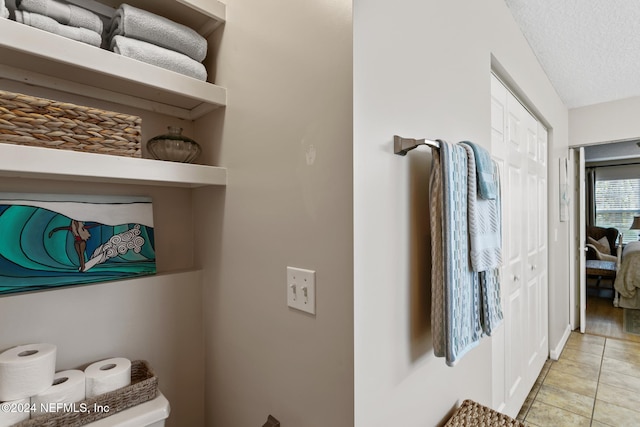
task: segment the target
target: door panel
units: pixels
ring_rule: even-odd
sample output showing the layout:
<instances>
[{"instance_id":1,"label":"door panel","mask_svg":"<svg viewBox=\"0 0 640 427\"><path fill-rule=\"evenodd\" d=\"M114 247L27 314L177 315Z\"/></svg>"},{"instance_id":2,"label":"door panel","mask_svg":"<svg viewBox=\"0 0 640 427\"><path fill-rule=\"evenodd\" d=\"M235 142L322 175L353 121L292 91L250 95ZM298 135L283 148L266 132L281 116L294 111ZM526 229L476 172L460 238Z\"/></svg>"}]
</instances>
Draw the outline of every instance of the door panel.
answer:
<instances>
[{"instance_id":1,"label":"door panel","mask_svg":"<svg viewBox=\"0 0 640 427\"><path fill-rule=\"evenodd\" d=\"M522 184L521 171L517 165L508 164L509 169L507 187L508 191L506 200L509 200L510 205L505 216L509 225L508 230L509 230L508 239L509 237L508 255L509 263L512 270L513 274L517 274L517 267L515 264L522 260L522 211L517 206L522 206L522 202L521 198L523 189Z\"/></svg>"},{"instance_id":2,"label":"door panel","mask_svg":"<svg viewBox=\"0 0 640 427\"><path fill-rule=\"evenodd\" d=\"M548 132L541 123L537 123L538 150L539 150L538 160L541 166L546 167L547 163L547 154L548 136Z\"/></svg>"},{"instance_id":3,"label":"door panel","mask_svg":"<svg viewBox=\"0 0 640 427\"><path fill-rule=\"evenodd\" d=\"M527 284L527 313L529 321L528 324L528 336L526 341L527 355L527 368L530 369L535 363L538 353L538 339L540 331L539 328L539 322L535 321L539 317L540 305L539 288L537 280L537 277L533 277Z\"/></svg>"},{"instance_id":4,"label":"door panel","mask_svg":"<svg viewBox=\"0 0 640 427\"><path fill-rule=\"evenodd\" d=\"M537 161L539 153L538 152L537 129L537 124L535 127L527 126L527 137L526 135L527 143L527 153L529 158L534 161Z\"/></svg>"},{"instance_id":5,"label":"door panel","mask_svg":"<svg viewBox=\"0 0 640 427\"><path fill-rule=\"evenodd\" d=\"M508 125L508 132L510 145L512 145L511 149L515 149L516 151L520 151L522 146L520 123L519 112L514 106L508 104L513 104L513 101L509 102L510 100L508 97L507 101L508 103L507 107Z\"/></svg>"},{"instance_id":6,"label":"door panel","mask_svg":"<svg viewBox=\"0 0 640 427\"><path fill-rule=\"evenodd\" d=\"M547 186L546 179L540 179L538 185L537 198L537 202L539 213L538 215L539 225L538 241L539 251L545 251L547 246L547 222L546 218L547 198Z\"/></svg>"},{"instance_id":7,"label":"door panel","mask_svg":"<svg viewBox=\"0 0 640 427\"><path fill-rule=\"evenodd\" d=\"M541 305L540 320L540 334L538 338L538 344L540 349L547 349L544 355L546 360L548 349L548 301L548 277L546 269L540 274L539 281ZM544 257L546 260L546 251Z\"/></svg>"},{"instance_id":8,"label":"door panel","mask_svg":"<svg viewBox=\"0 0 640 427\"><path fill-rule=\"evenodd\" d=\"M528 183L527 184L527 190L525 194L528 206L527 213L527 251L529 258L533 257L537 254L538 244L539 211L538 204L539 203L537 195L538 191L538 178L536 174L529 172L527 176Z\"/></svg>"},{"instance_id":9,"label":"door panel","mask_svg":"<svg viewBox=\"0 0 640 427\"><path fill-rule=\"evenodd\" d=\"M523 337L520 329L523 321L522 310L522 294L519 288L509 294L507 302L505 321L506 340L508 344L506 348L506 384L508 392L507 398L512 400L519 391L519 387L523 380Z\"/></svg>"}]
</instances>

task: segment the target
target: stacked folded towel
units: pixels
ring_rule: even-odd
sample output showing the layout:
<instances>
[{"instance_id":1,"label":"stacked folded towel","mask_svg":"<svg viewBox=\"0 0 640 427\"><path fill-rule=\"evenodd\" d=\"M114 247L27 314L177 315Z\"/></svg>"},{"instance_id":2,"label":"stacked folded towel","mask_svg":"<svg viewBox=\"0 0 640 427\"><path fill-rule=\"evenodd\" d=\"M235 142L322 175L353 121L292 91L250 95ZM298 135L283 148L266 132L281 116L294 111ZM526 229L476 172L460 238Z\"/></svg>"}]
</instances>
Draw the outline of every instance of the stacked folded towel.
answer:
<instances>
[{"instance_id":1,"label":"stacked folded towel","mask_svg":"<svg viewBox=\"0 0 640 427\"><path fill-rule=\"evenodd\" d=\"M99 47L102 41L103 22L97 14L77 6L52 0L16 0L16 21L49 32Z\"/></svg>"},{"instance_id":2,"label":"stacked folded towel","mask_svg":"<svg viewBox=\"0 0 640 427\"><path fill-rule=\"evenodd\" d=\"M102 39L101 35L85 28L75 27L64 25L49 17L42 15L25 11L15 10L16 21L48 32L60 35L64 37L79 41L98 47L101 45Z\"/></svg>"},{"instance_id":3,"label":"stacked folded towel","mask_svg":"<svg viewBox=\"0 0 640 427\"><path fill-rule=\"evenodd\" d=\"M5 0L0 0L0 18L9 18L9 11L6 6L5 4Z\"/></svg>"},{"instance_id":4,"label":"stacked folded towel","mask_svg":"<svg viewBox=\"0 0 640 427\"><path fill-rule=\"evenodd\" d=\"M21 10L50 17L61 24L73 27L84 28L102 35L103 27L103 23L99 16L90 11L74 5L63 3L53 0L16 0L16 6Z\"/></svg>"},{"instance_id":5,"label":"stacked folded towel","mask_svg":"<svg viewBox=\"0 0 640 427\"><path fill-rule=\"evenodd\" d=\"M207 77L206 69L202 63L207 53L207 40L192 29L188 27L147 11L136 8L127 4L122 4L117 10L111 22L107 36L108 48L116 53L205 81Z\"/></svg>"},{"instance_id":6,"label":"stacked folded towel","mask_svg":"<svg viewBox=\"0 0 640 427\"><path fill-rule=\"evenodd\" d=\"M207 80L207 73L205 67L200 63L193 60L178 52L166 49L150 43L117 35L113 37L111 44L111 50L118 54L186 75L196 78L203 81Z\"/></svg>"}]
</instances>

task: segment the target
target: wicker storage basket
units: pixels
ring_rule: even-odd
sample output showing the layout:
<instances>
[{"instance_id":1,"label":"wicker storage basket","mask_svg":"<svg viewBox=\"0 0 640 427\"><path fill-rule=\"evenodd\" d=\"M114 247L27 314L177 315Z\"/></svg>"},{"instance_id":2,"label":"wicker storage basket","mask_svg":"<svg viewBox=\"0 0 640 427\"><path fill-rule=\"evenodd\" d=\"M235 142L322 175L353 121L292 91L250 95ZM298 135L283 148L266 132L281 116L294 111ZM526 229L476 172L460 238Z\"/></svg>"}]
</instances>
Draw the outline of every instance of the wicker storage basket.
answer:
<instances>
[{"instance_id":1,"label":"wicker storage basket","mask_svg":"<svg viewBox=\"0 0 640 427\"><path fill-rule=\"evenodd\" d=\"M447 422L444 427L525 427L525 424L506 415L468 399L467 398Z\"/></svg>"},{"instance_id":2,"label":"wicker storage basket","mask_svg":"<svg viewBox=\"0 0 640 427\"><path fill-rule=\"evenodd\" d=\"M145 360L132 361L131 368L131 385L78 402L75 406L76 410L72 412L66 412L50 413L32 418L16 424L12 427L77 427L85 425L134 406L151 400L157 396L158 387L158 380ZM108 412L94 411L95 404L104 408L108 407ZM81 408L87 408L86 412Z\"/></svg>"},{"instance_id":3,"label":"wicker storage basket","mask_svg":"<svg viewBox=\"0 0 640 427\"><path fill-rule=\"evenodd\" d=\"M78 151L134 157L141 157L140 141L141 137L140 129L141 121L140 117L66 103L0 90L0 142L22 145L73 150Z\"/></svg>"}]
</instances>

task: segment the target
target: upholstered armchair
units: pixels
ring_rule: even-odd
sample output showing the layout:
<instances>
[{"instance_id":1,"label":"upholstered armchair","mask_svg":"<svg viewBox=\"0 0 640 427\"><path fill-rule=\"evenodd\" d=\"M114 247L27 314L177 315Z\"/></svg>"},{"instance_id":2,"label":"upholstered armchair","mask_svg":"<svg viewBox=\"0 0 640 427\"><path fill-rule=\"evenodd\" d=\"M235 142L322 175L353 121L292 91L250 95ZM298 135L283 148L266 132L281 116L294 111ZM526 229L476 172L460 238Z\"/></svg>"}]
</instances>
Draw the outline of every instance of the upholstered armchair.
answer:
<instances>
[{"instance_id":1,"label":"upholstered armchair","mask_svg":"<svg viewBox=\"0 0 640 427\"><path fill-rule=\"evenodd\" d=\"M594 226L589 226L586 233L587 237L587 257L586 255L587 260L594 260L609 261L619 263L619 259L621 255L622 247L622 236L616 228L606 228Z\"/></svg>"},{"instance_id":2,"label":"upholstered armchair","mask_svg":"<svg viewBox=\"0 0 640 427\"><path fill-rule=\"evenodd\" d=\"M587 228L587 242L586 246L587 250L586 273L587 277L592 277L597 279L595 287L598 288L602 279L606 279L611 280L613 288L616 276L621 264L622 252L622 237L616 228L605 228L592 226ZM614 307L618 305L618 293L614 290Z\"/></svg>"}]
</instances>

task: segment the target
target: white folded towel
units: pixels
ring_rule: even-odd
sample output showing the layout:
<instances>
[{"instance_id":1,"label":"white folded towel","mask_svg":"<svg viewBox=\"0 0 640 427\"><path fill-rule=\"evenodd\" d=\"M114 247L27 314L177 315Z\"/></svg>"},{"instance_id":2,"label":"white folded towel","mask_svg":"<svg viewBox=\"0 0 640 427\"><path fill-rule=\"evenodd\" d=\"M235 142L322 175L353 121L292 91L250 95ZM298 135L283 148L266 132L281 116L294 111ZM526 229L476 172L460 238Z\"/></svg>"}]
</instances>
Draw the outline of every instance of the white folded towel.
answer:
<instances>
[{"instance_id":1,"label":"white folded towel","mask_svg":"<svg viewBox=\"0 0 640 427\"><path fill-rule=\"evenodd\" d=\"M54 0L16 0L16 6L21 10L46 16L51 18L62 24L74 27L86 28L102 35L103 27L103 22L98 15L90 11L74 5L62 3Z\"/></svg>"},{"instance_id":2,"label":"white folded towel","mask_svg":"<svg viewBox=\"0 0 640 427\"><path fill-rule=\"evenodd\" d=\"M53 19L46 16L19 10L15 10L16 21L36 28L68 38L98 47L101 45L102 39L101 35L95 32L85 28L74 27L61 24Z\"/></svg>"},{"instance_id":3,"label":"white folded towel","mask_svg":"<svg viewBox=\"0 0 640 427\"><path fill-rule=\"evenodd\" d=\"M9 10L6 8L5 4L5 0L0 0L0 18L9 18Z\"/></svg>"},{"instance_id":4,"label":"white folded towel","mask_svg":"<svg viewBox=\"0 0 640 427\"><path fill-rule=\"evenodd\" d=\"M147 63L204 81L207 79L207 72L203 64L194 60L187 56L175 51L163 48L159 46L139 40L129 38L117 35L112 39L110 48L115 53Z\"/></svg>"},{"instance_id":5,"label":"white folded towel","mask_svg":"<svg viewBox=\"0 0 640 427\"><path fill-rule=\"evenodd\" d=\"M188 27L147 11L136 8L127 4L122 4L117 10L110 24L109 39L117 35L140 40L184 54L199 62L203 61L207 53L207 40L192 29Z\"/></svg>"}]
</instances>

